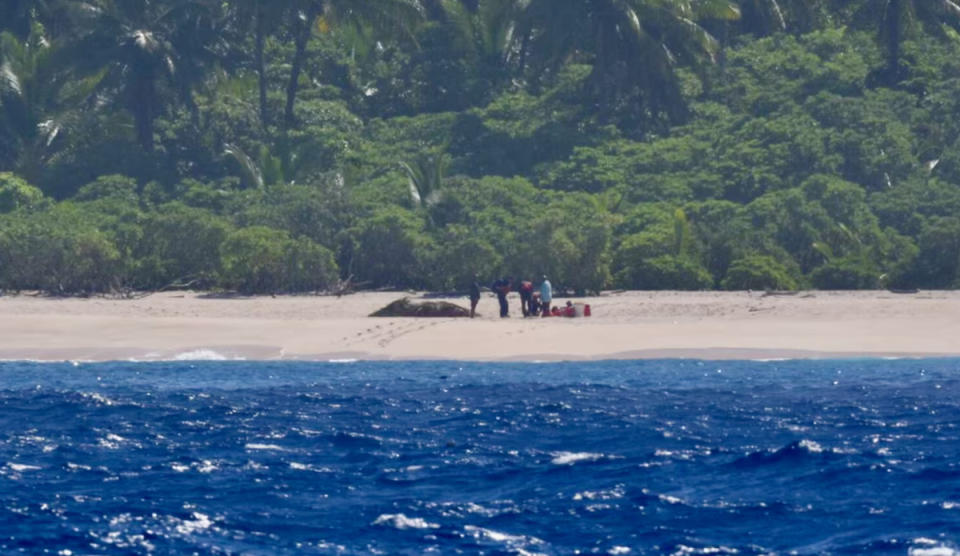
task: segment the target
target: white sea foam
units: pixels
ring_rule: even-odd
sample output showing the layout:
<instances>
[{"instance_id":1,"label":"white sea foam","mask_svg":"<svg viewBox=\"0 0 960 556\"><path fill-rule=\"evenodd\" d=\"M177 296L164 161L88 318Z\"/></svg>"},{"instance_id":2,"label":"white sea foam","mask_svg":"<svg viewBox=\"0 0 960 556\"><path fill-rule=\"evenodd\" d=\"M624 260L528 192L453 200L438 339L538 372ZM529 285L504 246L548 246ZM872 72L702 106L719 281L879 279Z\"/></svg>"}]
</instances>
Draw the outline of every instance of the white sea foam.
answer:
<instances>
[{"instance_id":1,"label":"white sea foam","mask_svg":"<svg viewBox=\"0 0 960 556\"><path fill-rule=\"evenodd\" d=\"M318 473L332 473L335 471L328 467L317 467L312 465L296 462L289 462L289 467L294 470L303 471L308 471Z\"/></svg>"},{"instance_id":2,"label":"white sea foam","mask_svg":"<svg viewBox=\"0 0 960 556\"><path fill-rule=\"evenodd\" d=\"M628 554L632 551L629 547L621 546L613 546L608 552L611 556L615 556Z\"/></svg>"},{"instance_id":3,"label":"white sea foam","mask_svg":"<svg viewBox=\"0 0 960 556\"><path fill-rule=\"evenodd\" d=\"M111 406L115 404L115 402L107 397L99 393L95 392L84 392L80 394L85 398L89 398L99 403L107 406Z\"/></svg>"},{"instance_id":4,"label":"white sea foam","mask_svg":"<svg viewBox=\"0 0 960 556\"><path fill-rule=\"evenodd\" d=\"M576 453L570 452L558 452L551 454L555 457L550 462L555 465L573 465L580 462L589 461L596 461L607 457L603 454L599 453L580 452Z\"/></svg>"},{"instance_id":5,"label":"white sea foam","mask_svg":"<svg viewBox=\"0 0 960 556\"><path fill-rule=\"evenodd\" d=\"M27 471L31 471L40 470L42 467L32 465L22 464L11 462L7 462L6 466L13 471L19 473Z\"/></svg>"},{"instance_id":6,"label":"white sea foam","mask_svg":"<svg viewBox=\"0 0 960 556\"><path fill-rule=\"evenodd\" d=\"M193 520L184 520L176 525L176 531L183 535L187 535L208 529L214 524L207 515L197 512L192 513Z\"/></svg>"},{"instance_id":7,"label":"white sea foam","mask_svg":"<svg viewBox=\"0 0 960 556\"><path fill-rule=\"evenodd\" d=\"M946 510L960 509L960 503L952 501L946 501L941 504L942 508Z\"/></svg>"},{"instance_id":8,"label":"white sea foam","mask_svg":"<svg viewBox=\"0 0 960 556\"><path fill-rule=\"evenodd\" d=\"M220 353L210 349L198 349L181 353L174 356L172 360L179 361L219 361L228 360L228 357Z\"/></svg>"},{"instance_id":9,"label":"white sea foam","mask_svg":"<svg viewBox=\"0 0 960 556\"><path fill-rule=\"evenodd\" d=\"M219 469L219 467L210 460L204 460L194 465L198 472L206 474L211 473Z\"/></svg>"},{"instance_id":10,"label":"white sea foam","mask_svg":"<svg viewBox=\"0 0 960 556\"><path fill-rule=\"evenodd\" d=\"M422 518L409 518L403 514L382 514L371 524L376 525L390 526L400 530L411 529L435 529L440 527L438 524L430 523Z\"/></svg>"},{"instance_id":11,"label":"white sea foam","mask_svg":"<svg viewBox=\"0 0 960 556\"><path fill-rule=\"evenodd\" d=\"M618 485L613 488L608 490L591 491L587 490L587 491L578 492L573 496L573 500L577 501L588 500L610 500L623 498L625 494L624 485Z\"/></svg>"},{"instance_id":12,"label":"white sea foam","mask_svg":"<svg viewBox=\"0 0 960 556\"><path fill-rule=\"evenodd\" d=\"M350 358L346 358L342 359L332 359L328 360L328 363L337 363L342 364L355 363L359 361L358 359Z\"/></svg>"},{"instance_id":13,"label":"white sea foam","mask_svg":"<svg viewBox=\"0 0 960 556\"><path fill-rule=\"evenodd\" d=\"M464 530L479 540L484 540L503 544L519 554L531 556L538 553L529 552L524 548L532 545L545 545L544 541L536 537L520 535L513 535L493 530L471 525L466 525Z\"/></svg>"},{"instance_id":14,"label":"white sea foam","mask_svg":"<svg viewBox=\"0 0 960 556\"><path fill-rule=\"evenodd\" d=\"M273 444L251 443L245 444L245 449L250 450L278 451L287 451L286 449L280 446Z\"/></svg>"},{"instance_id":15,"label":"white sea foam","mask_svg":"<svg viewBox=\"0 0 960 556\"><path fill-rule=\"evenodd\" d=\"M734 548L730 548L722 546L716 547L707 547L697 548L686 546L681 544L677 546L675 551L670 555L673 556L698 555L721 554L739 554L738 550Z\"/></svg>"},{"instance_id":16,"label":"white sea foam","mask_svg":"<svg viewBox=\"0 0 960 556\"><path fill-rule=\"evenodd\" d=\"M106 437L98 439L98 445L103 448L114 450L118 449L121 443L125 443L126 439L120 436L113 433L109 433Z\"/></svg>"},{"instance_id":17,"label":"white sea foam","mask_svg":"<svg viewBox=\"0 0 960 556\"><path fill-rule=\"evenodd\" d=\"M960 551L953 548L940 545L942 546L935 546L928 548L919 548L913 547L909 549L908 554L910 556L956 556L960 555Z\"/></svg>"},{"instance_id":18,"label":"white sea foam","mask_svg":"<svg viewBox=\"0 0 960 556\"><path fill-rule=\"evenodd\" d=\"M821 445L814 441L804 439L799 442L798 446L805 449L811 453L822 453L823 449Z\"/></svg>"}]
</instances>

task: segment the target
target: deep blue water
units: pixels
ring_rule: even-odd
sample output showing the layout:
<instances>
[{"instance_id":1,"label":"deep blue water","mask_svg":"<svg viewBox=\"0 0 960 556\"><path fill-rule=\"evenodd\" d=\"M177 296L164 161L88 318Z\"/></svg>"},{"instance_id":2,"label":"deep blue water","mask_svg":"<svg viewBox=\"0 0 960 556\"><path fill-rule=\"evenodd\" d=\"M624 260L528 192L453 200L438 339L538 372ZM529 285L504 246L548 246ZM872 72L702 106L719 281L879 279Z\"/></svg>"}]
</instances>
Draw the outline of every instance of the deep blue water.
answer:
<instances>
[{"instance_id":1,"label":"deep blue water","mask_svg":"<svg viewBox=\"0 0 960 556\"><path fill-rule=\"evenodd\" d=\"M670 361L526 364L471 364L444 362L266 363L239 362L64 364L0 363L0 553L121 554L153 553L248 554L760 554L768 553L957 555L960 544L960 360L725 362Z\"/></svg>"}]
</instances>

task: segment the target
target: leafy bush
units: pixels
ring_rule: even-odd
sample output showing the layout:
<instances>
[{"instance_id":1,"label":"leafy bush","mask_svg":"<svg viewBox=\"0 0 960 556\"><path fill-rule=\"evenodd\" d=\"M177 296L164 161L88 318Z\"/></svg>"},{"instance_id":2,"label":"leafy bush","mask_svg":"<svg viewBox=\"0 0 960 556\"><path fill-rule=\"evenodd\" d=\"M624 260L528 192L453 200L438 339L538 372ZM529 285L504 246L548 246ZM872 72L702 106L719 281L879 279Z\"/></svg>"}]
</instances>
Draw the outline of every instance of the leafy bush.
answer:
<instances>
[{"instance_id":1,"label":"leafy bush","mask_svg":"<svg viewBox=\"0 0 960 556\"><path fill-rule=\"evenodd\" d=\"M419 287L427 280L424 265L425 255L430 249L430 238L424 234L424 221L418 218L412 213L398 207L388 207L380 210L362 221L349 232L351 257L349 272L356 271L358 280L397 287Z\"/></svg>"},{"instance_id":2,"label":"leafy bush","mask_svg":"<svg viewBox=\"0 0 960 556\"><path fill-rule=\"evenodd\" d=\"M671 255L663 255L646 260L634 269L630 276L628 287L635 289L654 290L698 290L711 289L713 285L713 278L705 268L695 261L688 258Z\"/></svg>"},{"instance_id":3,"label":"leafy bush","mask_svg":"<svg viewBox=\"0 0 960 556\"><path fill-rule=\"evenodd\" d=\"M221 256L223 271L223 284L246 294L263 293L316 291L325 288L336 278L337 272L332 253L327 249L304 238L293 240L284 232L263 227L252 227L233 231L221 245Z\"/></svg>"},{"instance_id":4,"label":"leafy bush","mask_svg":"<svg viewBox=\"0 0 960 556\"><path fill-rule=\"evenodd\" d=\"M816 288L826 290L874 289L879 286L880 276L876 269L861 259L851 258L839 258L830 261L814 270L810 277L813 284Z\"/></svg>"},{"instance_id":5,"label":"leafy bush","mask_svg":"<svg viewBox=\"0 0 960 556\"><path fill-rule=\"evenodd\" d=\"M729 290L793 290L797 289L797 283L785 266L772 257L761 255L749 255L732 262L721 284L722 288Z\"/></svg>"},{"instance_id":6,"label":"leafy bush","mask_svg":"<svg viewBox=\"0 0 960 556\"><path fill-rule=\"evenodd\" d=\"M5 219L0 226L0 288L16 290L37 290L58 295L67 294L106 292L121 286L120 279L125 273L125 262L114 244L101 232L84 220L72 209L56 209L19 218Z\"/></svg>"},{"instance_id":7,"label":"leafy bush","mask_svg":"<svg viewBox=\"0 0 960 556\"><path fill-rule=\"evenodd\" d=\"M136 282L139 287L156 288L168 285L176 281L195 282L197 287L212 287L218 279L221 266L220 248L230 231L230 225L222 219L203 210L178 203L171 203L160 207L157 212L148 214L143 221L143 238L136 253L139 263Z\"/></svg>"},{"instance_id":8,"label":"leafy bush","mask_svg":"<svg viewBox=\"0 0 960 556\"><path fill-rule=\"evenodd\" d=\"M42 191L40 189L30 185L24 180L13 174L8 172L0 172L0 213L7 213L22 208L36 206L40 204L44 198Z\"/></svg>"}]
</instances>

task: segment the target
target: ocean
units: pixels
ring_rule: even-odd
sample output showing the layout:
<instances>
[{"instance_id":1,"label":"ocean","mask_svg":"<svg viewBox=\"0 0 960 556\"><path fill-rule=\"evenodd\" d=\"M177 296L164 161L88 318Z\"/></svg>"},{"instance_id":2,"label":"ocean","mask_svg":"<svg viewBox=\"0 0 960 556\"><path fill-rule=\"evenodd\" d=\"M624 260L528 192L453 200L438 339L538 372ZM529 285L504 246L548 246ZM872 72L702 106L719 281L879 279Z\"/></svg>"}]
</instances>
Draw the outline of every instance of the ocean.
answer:
<instances>
[{"instance_id":1,"label":"ocean","mask_svg":"<svg viewBox=\"0 0 960 556\"><path fill-rule=\"evenodd\" d=\"M939 556L960 555L960 359L935 360L741 361L627 361L554 363L177 361L158 363L0 363L0 553L57 554L676 554L890 554Z\"/></svg>"}]
</instances>

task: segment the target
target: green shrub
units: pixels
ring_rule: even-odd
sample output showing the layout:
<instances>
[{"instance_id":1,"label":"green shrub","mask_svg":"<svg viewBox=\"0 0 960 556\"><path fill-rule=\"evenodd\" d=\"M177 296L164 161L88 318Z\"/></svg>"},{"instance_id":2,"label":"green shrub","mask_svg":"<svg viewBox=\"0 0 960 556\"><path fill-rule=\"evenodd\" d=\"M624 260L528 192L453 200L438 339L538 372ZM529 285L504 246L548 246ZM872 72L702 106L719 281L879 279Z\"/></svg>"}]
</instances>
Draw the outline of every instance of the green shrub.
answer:
<instances>
[{"instance_id":1,"label":"green shrub","mask_svg":"<svg viewBox=\"0 0 960 556\"><path fill-rule=\"evenodd\" d=\"M86 223L70 210L55 210L30 215L30 218L7 219L0 228L0 288L17 290L37 290L58 295L84 293L108 292L120 286L127 262L105 234Z\"/></svg>"},{"instance_id":2,"label":"green shrub","mask_svg":"<svg viewBox=\"0 0 960 556\"><path fill-rule=\"evenodd\" d=\"M732 262L721 284L722 288L729 290L793 290L797 289L798 284L784 265L772 257L761 255L749 255Z\"/></svg>"},{"instance_id":3,"label":"green shrub","mask_svg":"<svg viewBox=\"0 0 960 556\"><path fill-rule=\"evenodd\" d=\"M0 172L0 213L6 213L11 212L20 208L35 206L41 203L45 197L40 189L28 184L26 181L11 173L7 172Z\"/></svg>"},{"instance_id":4,"label":"green shrub","mask_svg":"<svg viewBox=\"0 0 960 556\"><path fill-rule=\"evenodd\" d=\"M328 287L337 275L337 268L330 251L306 238L292 239L284 232L262 227L249 227L232 232L221 245L223 284L246 294L263 293L315 291Z\"/></svg>"},{"instance_id":5,"label":"green shrub","mask_svg":"<svg viewBox=\"0 0 960 556\"><path fill-rule=\"evenodd\" d=\"M812 283L817 289L830 290L873 289L879 287L879 274L875 268L861 259L839 258L830 261L814 270L810 276Z\"/></svg>"},{"instance_id":6,"label":"green shrub","mask_svg":"<svg viewBox=\"0 0 960 556\"><path fill-rule=\"evenodd\" d=\"M656 290L701 290L713 288L713 278L705 268L695 261L688 258L669 255L663 255L646 260L636 267L631 274L627 286L633 289Z\"/></svg>"}]
</instances>

